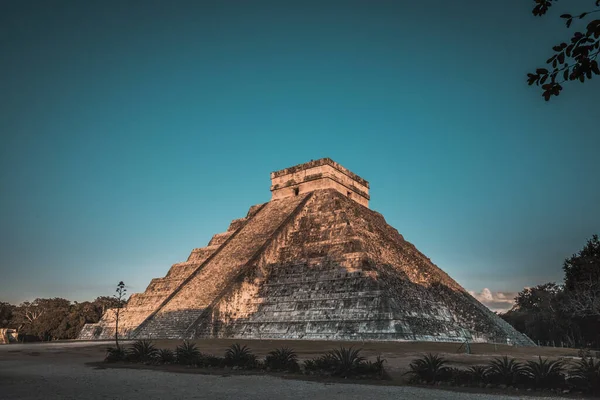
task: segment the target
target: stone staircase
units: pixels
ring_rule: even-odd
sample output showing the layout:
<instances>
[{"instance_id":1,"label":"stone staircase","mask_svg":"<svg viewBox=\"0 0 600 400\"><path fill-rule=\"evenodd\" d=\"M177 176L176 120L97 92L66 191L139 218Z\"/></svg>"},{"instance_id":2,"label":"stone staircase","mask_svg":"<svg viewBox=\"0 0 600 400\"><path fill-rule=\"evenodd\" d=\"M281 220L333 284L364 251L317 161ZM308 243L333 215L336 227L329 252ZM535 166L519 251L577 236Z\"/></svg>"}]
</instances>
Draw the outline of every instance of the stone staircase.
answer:
<instances>
[{"instance_id":1,"label":"stone staircase","mask_svg":"<svg viewBox=\"0 0 600 400\"><path fill-rule=\"evenodd\" d=\"M201 317L203 313L227 286L261 250L277 230L307 201L311 193L292 198L269 202L233 234L229 235L221 242L224 235L220 235L212 240L222 244L218 251L205 261L204 265L193 273L181 284L179 288L168 297L159 308L146 319L131 336L135 338L184 338L188 329ZM231 225L235 227L240 223L235 221Z\"/></svg>"},{"instance_id":2,"label":"stone staircase","mask_svg":"<svg viewBox=\"0 0 600 400\"><path fill-rule=\"evenodd\" d=\"M131 295L125 308L121 309L119 321L119 335L125 337L132 335L138 327L142 323L159 308L163 305L168 298L182 285L191 274L202 268L206 261L212 257L225 243L233 235L265 205L263 204L250 207L246 217L232 221L227 231L214 235L206 247L193 249L186 261L172 265L165 277L154 278L143 293L135 293ZM114 337L115 329L115 321L112 311L108 310L98 323L85 325L78 336L78 340L110 339Z\"/></svg>"}]
</instances>

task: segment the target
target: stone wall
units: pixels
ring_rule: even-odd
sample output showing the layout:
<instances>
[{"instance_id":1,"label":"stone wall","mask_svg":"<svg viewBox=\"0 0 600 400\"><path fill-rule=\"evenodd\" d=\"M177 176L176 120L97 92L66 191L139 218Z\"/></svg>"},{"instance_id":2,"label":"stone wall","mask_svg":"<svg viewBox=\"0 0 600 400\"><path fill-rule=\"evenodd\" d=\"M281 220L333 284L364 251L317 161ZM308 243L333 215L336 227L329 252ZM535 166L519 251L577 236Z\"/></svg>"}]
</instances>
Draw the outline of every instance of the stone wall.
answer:
<instances>
[{"instance_id":1,"label":"stone wall","mask_svg":"<svg viewBox=\"0 0 600 400\"><path fill-rule=\"evenodd\" d=\"M272 200L282 199L317 190L328 189L334 189L368 208L369 200L369 185L367 181L338 164L329 159L321 159L314 161L271 173L271 184Z\"/></svg>"}]
</instances>

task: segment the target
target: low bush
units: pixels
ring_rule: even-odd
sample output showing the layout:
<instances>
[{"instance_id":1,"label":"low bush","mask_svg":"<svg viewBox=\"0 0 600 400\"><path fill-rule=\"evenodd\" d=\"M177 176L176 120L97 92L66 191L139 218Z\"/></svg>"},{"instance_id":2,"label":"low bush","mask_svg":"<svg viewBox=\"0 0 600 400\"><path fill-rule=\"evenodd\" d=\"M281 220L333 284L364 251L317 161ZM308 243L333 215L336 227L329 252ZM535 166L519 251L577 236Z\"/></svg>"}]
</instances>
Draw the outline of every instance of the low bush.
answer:
<instances>
[{"instance_id":1,"label":"low bush","mask_svg":"<svg viewBox=\"0 0 600 400\"><path fill-rule=\"evenodd\" d=\"M166 364L171 364L175 362L176 361L176 357L174 351L170 349L160 349L159 348L158 353L156 358L159 363Z\"/></svg>"},{"instance_id":2,"label":"low bush","mask_svg":"<svg viewBox=\"0 0 600 400\"><path fill-rule=\"evenodd\" d=\"M413 382L417 382L422 381L427 383L431 383L443 380L445 378L447 378L449 373L447 365L448 361L444 357L430 353L412 361L409 366L409 370L406 374L412 375L411 380Z\"/></svg>"},{"instance_id":3,"label":"low bush","mask_svg":"<svg viewBox=\"0 0 600 400\"><path fill-rule=\"evenodd\" d=\"M489 373L489 367L482 365L477 365L468 367L467 372L469 375L469 383L474 384L484 383L488 383Z\"/></svg>"},{"instance_id":4,"label":"low bush","mask_svg":"<svg viewBox=\"0 0 600 400\"><path fill-rule=\"evenodd\" d=\"M105 359L106 362L112 362L125 361L127 358L127 352L121 347L109 347L106 354Z\"/></svg>"},{"instance_id":5,"label":"low bush","mask_svg":"<svg viewBox=\"0 0 600 400\"><path fill-rule=\"evenodd\" d=\"M257 357L251 353L250 349L246 346L242 346L237 343L231 346L226 352L224 361L226 366L235 367L250 368L254 368L258 366Z\"/></svg>"},{"instance_id":6,"label":"low bush","mask_svg":"<svg viewBox=\"0 0 600 400\"><path fill-rule=\"evenodd\" d=\"M361 356L359 349L348 348L340 347L342 348L332 350L319 357L303 361L303 365L306 373L312 373L343 377L362 377L381 378L385 375L385 371L383 367L385 360L378 356L375 361L367 361Z\"/></svg>"},{"instance_id":7,"label":"low bush","mask_svg":"<svg viewBox=\"0 0 600 400\"><path fill-rule=\"evenodd\" d=\"M225 360L223 357L219 357L212 355L206 355L201 359L202 366L207 367L224 367L225 365Z\"/></svg>"},{"instance_id":8,"label":"low bush","mask_svg":"<svg viewBox=\"0 0 600 400\"><path fill-rule=\"evenodd\" d=\"M570 370L569 383L578 389L588 393L600 394L600 359L596 360L591 357L585 357L576 362L575 366Z\"/></svg>"},{"instance_id":9,"label":"low bush","mask_svg":"<svg viewBox=\"0 0 600 400\"><path fill-rule=\"evenodd\" d=\"M279 371L287 371L294 372L299 370L298 360L297 354L291 349L284 347L270 352L265 359L265 366L272 370Z\"/></svg>"},{"instance_id":10,"label":"low bush","mask_svg":"<svg viewBox=\"0 0 600 400\"><path fill-rule=\"evenodd\" d=\"M522 382L526 376L523 364L522 364L514 359L509 359L506 355L500 358L496 358L489 363L489 375L490 379L493 383L502 384L509 386Z\"/></svg>"},{"instance_id":11,"label":"low bush","mask_svg":"<svg viewBox=\"0 0 600 400\"><path fill-rule=\"evenodd\" d=\"M347 377L357 372L362 363L364 363L364 357L360 356L360 349L353 349L352 347L346 348L342 346L338 349L331 350L329 353L329 358L332 362L333 366L333 372L335 376Z\"/></svg>"},{"instance_id":12,"label":"low bush","mask_svg":"<svg viewBox=\"0 0 600 400\"><path fill-rule=\"evenodd\" d=\"M547 359L543 359L538 355L538 361L528 361L524 367L523 371L535 388L557 388L563 386L565 380L563 375L564 369L562 361L556 360L551 361Z\"/></svg>"},{"instance_id":13,"label":"low bush","mask_svg":"<svg viewBox=\"0 0 600 400\"><path fill-rule=\"evenodd\" d=\"M182 344L177 346L175 351L177 363L184 365L196 365L200 362L202 355L195 344L185 340Z\"/></svg>"},{"instance_id":14,"label":"low bush","mask_svg":"<svg viewBox=\"0 0 600 400\"><path fill-rule=\"evenodd\" d=\"M380 378L384 378L385 372L383 365L386 361L386 360L382 358L379 354L375 361L370 361L362 362L358 365L357 372L362 375L372 376Z\"/></svg>"},{"instance_id":15,"label":"low bush","mask_svg":"<svg viewBox=\"0 0 600 400\"><path fill-rule=\"evenodd\" d=\"M150 362L154 361L157 357L159 352L150 340L136 340L131 346L128 350L128 359L133 362Z\"/></svg>"}]
</instances>

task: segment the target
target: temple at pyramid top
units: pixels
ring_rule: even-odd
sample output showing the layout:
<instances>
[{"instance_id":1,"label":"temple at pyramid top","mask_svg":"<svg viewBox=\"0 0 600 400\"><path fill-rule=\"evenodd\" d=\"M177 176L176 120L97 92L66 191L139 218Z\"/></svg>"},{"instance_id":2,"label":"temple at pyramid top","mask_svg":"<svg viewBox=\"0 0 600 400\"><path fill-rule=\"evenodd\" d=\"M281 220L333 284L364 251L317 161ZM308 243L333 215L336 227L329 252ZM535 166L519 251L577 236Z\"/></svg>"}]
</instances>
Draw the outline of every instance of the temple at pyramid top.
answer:
<instances>
[{"instance_id":1,"label":"temple at pyramid top","mask_svg":"<svg viewBox=\"0 0 600 400\"><path fill-rule=\"evenodd\" d=\"M333 189L362 205L368 208L370 199L369 192L369 183L365 180L329 158L323 158L277 171L271 173L271 184L272 200L281 199L291 197L321 189Z\"/></svg>"}]
</instances>

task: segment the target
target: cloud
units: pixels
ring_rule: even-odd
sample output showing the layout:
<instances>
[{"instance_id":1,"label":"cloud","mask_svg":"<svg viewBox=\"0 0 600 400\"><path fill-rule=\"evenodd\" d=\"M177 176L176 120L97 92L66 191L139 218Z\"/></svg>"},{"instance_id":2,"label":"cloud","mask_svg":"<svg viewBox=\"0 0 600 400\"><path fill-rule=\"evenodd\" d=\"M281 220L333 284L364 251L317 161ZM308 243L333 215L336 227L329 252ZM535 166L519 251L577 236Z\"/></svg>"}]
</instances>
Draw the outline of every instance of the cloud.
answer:
<instances>
[{"instance_id":1,"label":"cloud","mask_svg":"<svg viewBox=\"0 0 600 400\"><path fill-rule=\"evenodd\" d=\"M472 296L486 306L491 310L495 312L505 312L509 310L515 303L514 299L517 294L516 292L493 292L488 289L489 288L485 288L478 293L473 291L468 291Z\"/></svg>"}]
</instances>

